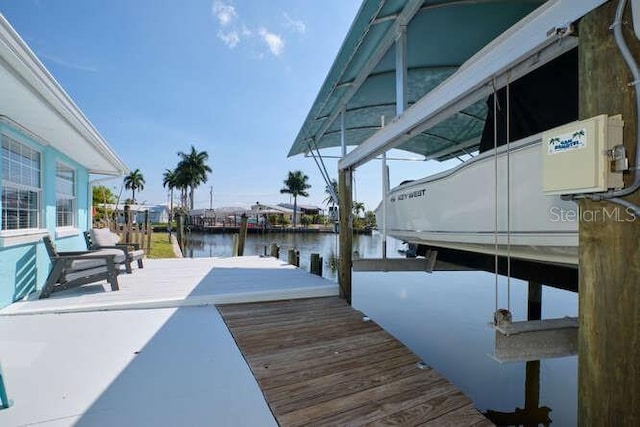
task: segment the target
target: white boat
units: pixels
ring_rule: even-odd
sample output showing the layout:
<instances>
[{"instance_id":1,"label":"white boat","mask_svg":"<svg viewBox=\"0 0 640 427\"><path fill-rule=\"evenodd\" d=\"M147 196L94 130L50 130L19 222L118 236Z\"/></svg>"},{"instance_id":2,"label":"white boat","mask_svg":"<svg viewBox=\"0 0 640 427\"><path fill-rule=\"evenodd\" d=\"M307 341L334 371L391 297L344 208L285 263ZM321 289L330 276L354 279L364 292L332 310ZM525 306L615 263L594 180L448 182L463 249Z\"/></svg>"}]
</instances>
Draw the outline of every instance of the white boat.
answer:
<instances>
[{"instance_id":1,"label":"white boat","mask_svg":"<svg viewBox=\"0 0 640 427\"><path fill-rule=\"evenodd\" d=\"M522 279L548 282L561 273L535 275L541 272L536 263L558 264L567 275L557 281L576 283L578 258L577 205L552 194L547 185L550 176L567 172L557 192L566 195L605 191L618 185L573 186L585 165L592 163L600 169L592 174L602 179L603 151L597 151L598 160L575 157L575 166L556 165L554 173L543 173L541 133L578 120L578 77L581 64L578 55L579 35L574 24L606 0L576 0L410 1L392 2L365 0L330 71L288 155L312 155L330 186L330 178L320 157L320 149L342 146L342 156L337 164L340 171L349 172L374 159L394 149L402 150L421 156L422 160L442 161L478 151L480 155L444 173L403 184L385 194L386 216L378 209L378 227L386 221L386 234L422 247L447 248L438 253L438 259L487 270L495 266L488 257L498 254L526 261L518 264ZM511 265L500 258L498 270L511 274ZM498 165L498 190L494 186L496 157ZM383 171L382 185L389 180Z\"/></svg>"},{"instance_id":2,"label":"white boat","mask_svg":"<svg viewBox=\"0 0 640 427\"><path fill-rule=\"evenodd\" d=\"M509 144L509 154L506 146L498 147L496 156L494 151L487 151L450 170L418 180L404 183L388 193L386 226L388 235L414 244L483 253L492 255L496 254L496 242L498 255L539 262L574 265L578 263L578 229L576 204L556 196L544 195L542 189L542 177L541 134ZM377 209L378 225L382 224L382 203ZM498 172L498 184L496 193L495 177L496 160ZM507 168L510 172L510 189L507 184Z\"/></svg>"}]
</instances>

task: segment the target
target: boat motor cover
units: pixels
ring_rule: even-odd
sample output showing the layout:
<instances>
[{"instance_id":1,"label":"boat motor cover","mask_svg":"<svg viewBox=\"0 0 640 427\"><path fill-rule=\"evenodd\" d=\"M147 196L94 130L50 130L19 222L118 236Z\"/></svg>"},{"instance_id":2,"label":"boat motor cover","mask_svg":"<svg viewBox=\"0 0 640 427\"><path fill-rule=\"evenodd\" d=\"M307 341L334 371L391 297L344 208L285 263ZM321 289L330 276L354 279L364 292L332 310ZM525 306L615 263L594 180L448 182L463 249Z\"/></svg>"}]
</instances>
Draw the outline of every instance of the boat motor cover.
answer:
<instances>
[{"instance_id":1,"label":"boat motor cover","mask_svg":"<svg viewBox=\"0 0 640 427\"><path fill-rule=\"evenodd\" d=\"M509 85L509 108L511 112L509 126L509 137L510 143L578 119L578 53L577 48L562 55L521 78ZM494 117L493 94L487 100L488 111L481 139L479 151L484 152L494 149ZM497 91L498 98L497 115L497 146L505 145L507 116L506 87Z\"/></svg>"}]
</instances>

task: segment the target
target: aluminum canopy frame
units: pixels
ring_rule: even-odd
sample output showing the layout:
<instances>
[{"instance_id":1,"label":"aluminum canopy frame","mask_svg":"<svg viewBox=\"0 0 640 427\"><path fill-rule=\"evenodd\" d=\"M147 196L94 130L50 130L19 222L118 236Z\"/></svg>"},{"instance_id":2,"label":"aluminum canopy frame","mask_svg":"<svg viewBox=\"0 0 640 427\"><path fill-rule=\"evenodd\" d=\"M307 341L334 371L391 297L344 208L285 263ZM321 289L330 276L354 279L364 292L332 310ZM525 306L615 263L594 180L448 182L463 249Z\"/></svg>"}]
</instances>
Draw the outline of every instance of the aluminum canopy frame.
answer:
<instances>
[{"instance_id":1,"label":"aluminum canopy frame","mask_svg":"<svg viewBox=\"0 0 640 427\"><path fill-rule=\"evenodd\" d=\"M288 155L307 153L312 149L340 146L343 138L346 145L358 146L339 162L339 169L356 167L393 148L398 148L422 155L427 159L445 159L456 153L477 148L486 115L485 99L492 92L506 85L508 77L512 81L575 47L578 42L572 37L565 37L570 24L607 0L525 0L417 1L407 0L385 1L365 0L309 113ZM406 31L405 70L398 69L396 40ZM396 102L404 91L408 108L397 110ZM385 116L387 124L381 129L380 116ZM344 110L344 128L339 117Z\"/></svg>"},{"instance_id":2,"label":"aluminum canopy frame","mask_svg":"<svg viewBox=\"0 0 640 427\"><path fill-rule=\"evenodd\" d=\"M388 124L398 113L397 104L412 105L449 77L466 61L489 42L540 5L544 0L437 0L400 0L373 1L367 0L363 4L312 108L290 152L289 156L308 152L310 148L324 148L340 146L344 135L345 145L358 146L381 128L381 116ZM399 148L430 158L439 158L458 148L476 148L483 129L486 112L485 102L477 102L436 127L423 132L404 142ZM343 110L345 130L343 135L340 117Z\"/></svg>"}]
</instances>

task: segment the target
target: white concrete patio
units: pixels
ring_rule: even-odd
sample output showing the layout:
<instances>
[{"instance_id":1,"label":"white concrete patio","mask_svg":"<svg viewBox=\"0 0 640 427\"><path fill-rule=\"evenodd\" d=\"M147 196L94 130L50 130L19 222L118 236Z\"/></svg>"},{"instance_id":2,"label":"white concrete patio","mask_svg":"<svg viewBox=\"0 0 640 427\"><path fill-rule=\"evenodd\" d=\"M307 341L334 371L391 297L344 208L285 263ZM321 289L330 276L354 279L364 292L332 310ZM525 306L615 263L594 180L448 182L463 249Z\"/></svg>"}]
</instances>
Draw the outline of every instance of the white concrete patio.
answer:
<instances>
[{"instance_id":1,"label":"white concrete patio","mask_svg":"<svg viewBox=\"0 0 640 427\"><path fill-rule=\"evenodd\" d=\"M338 294L337 285L271 258L245 257L241 258L145 260L145 268L119 277L121 291L111 292L106 285L91 285L55 294L51 299L16 303L0 311L0 356L8 394L14 405L8 409L0 410L0 426L42 425L51 426L85 425L92 426L134 425L141 426L209 425L242 426L270 426L276 423L252 374L222 319L213 304L311 297Z\"/></svg>"},{"instance_id":2,"label":"white concrete patio","mask_svg":"<svg viewBox=\"0 0 640 427\"><path fill-rule=\"evenodd\" d=\"M118 276L120 291L112 292L106 282L84 286L67 291L55 293L48 299L14 303L0 311L0 316L34 314L151 308L161 308L263 301L294 298L306 298L338 295L338 286L334 283L304 271L271 257L248 256L247 257L219 258L146 259L144 269L134 269L132 274L122 274Z\"/></svg>"}]
</instances>

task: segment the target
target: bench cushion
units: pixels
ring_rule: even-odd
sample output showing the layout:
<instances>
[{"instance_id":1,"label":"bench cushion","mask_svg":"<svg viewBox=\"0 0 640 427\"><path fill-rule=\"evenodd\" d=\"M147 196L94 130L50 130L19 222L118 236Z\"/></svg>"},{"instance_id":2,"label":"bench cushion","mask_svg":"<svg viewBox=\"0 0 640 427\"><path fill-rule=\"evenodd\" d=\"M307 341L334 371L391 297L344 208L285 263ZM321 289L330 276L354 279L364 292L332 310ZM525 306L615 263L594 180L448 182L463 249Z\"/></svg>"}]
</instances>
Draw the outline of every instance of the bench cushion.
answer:
<instances>
[{"instance_id":1,"label":"bench cushion","mask_svg":"<svg viewBox=\"0 0 640 427\"><path fill-rule=\"evenodd\" d=\"M106 266L106 259L95 259L78 259L71 262L70 268L73 270L81 270L88 269L101 266ZM80 257L89 256L89 257L102 254L107 255L115 255L114 259L114 263L122 263L125 259L124 252L118 249L103 249L101 250L93 251Z\"/></svg>"},{"instance_id":2,"label":"bench cushion","mask_svg":"<svg viewBox=\"0 0 640 427\"><path fill-rule=\"evenodd\" d=\"M93 246L97 247L106 246L113 246L119 242L120 238L117 234L113 233L110 229L106 228L100 228L98 229L94 228L90 230L91 241Z\"/></svg>"},{"instance_id":3,"label":"bench cushion","mask_svg":"<svg viewBox=\"0 0 640 427\"><path fill-rule=\"evenodd\" d=\"M144 250L140 249L138 250L131 250L128 252L131 260L136 260L141 259L143 258L145 254Z\"/></svg>"},{"instance_id":4,"label":"bench cushion","mask_svg":"<svg viewBox=\"0 0 640 427\"><path fill-rule=\"evenodd\" d=\"M92 250L92 255L101 254L111 255L115 255L114 258L114 263L118 264L124 262L125 260L125 253L123 250L119 249L112 248L108 248L106 249L101 249L93 251Z\"/></svg>"}]
</instances>

